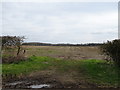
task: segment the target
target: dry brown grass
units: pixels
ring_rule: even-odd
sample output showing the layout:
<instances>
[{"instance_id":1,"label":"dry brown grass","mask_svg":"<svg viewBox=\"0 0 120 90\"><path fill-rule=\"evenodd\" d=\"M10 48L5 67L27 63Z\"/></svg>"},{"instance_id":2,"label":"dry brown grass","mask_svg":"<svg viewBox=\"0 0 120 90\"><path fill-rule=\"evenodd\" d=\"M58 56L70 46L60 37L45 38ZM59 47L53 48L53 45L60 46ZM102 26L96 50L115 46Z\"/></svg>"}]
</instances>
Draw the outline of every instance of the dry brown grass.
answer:
<instances>
[{"instance_id":1,"label":"dry brown grass","mask_svg":"<svg viewBox=\"0 0 120 90\"><path fill-rule=\"evenodd\" d=\"M26 60L25 56L24 51L25 50L21 49L18 56L17 53L17 48L10 48L8 49L3 49L2 52L2 56L1 54L2 58L2 63L11 63L15 62L16 63L23 60Z\"/></svg>"},{"instance_id":2,"label":"dry brown grass","mask_svg":"<svg viewBox=\"0 0 120 90\"><path fill-rule=\"evenodd\" d=\"M24 49L26 49L26 53L25 56L28 57L35 55L36 56L48 56L56 58L69 59L77 60L80 59L104 59L104 57L105 56L101 55L99 48L96 46L23 46Z\"/></svg>"}]
</instances>

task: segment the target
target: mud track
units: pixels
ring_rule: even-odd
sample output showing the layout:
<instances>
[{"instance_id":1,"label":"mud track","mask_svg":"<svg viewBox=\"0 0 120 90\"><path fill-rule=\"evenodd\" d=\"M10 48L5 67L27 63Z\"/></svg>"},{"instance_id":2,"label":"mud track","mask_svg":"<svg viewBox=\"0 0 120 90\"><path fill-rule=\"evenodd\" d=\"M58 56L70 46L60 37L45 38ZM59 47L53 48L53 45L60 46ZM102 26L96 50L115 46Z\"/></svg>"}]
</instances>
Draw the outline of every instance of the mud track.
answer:
<instances>
[{"instance_id":1,"label":"mud track","mask_svg":"<svg viewBox=\"0 0 120 90\"><path fill-rule=\"evenodd\" d=\"M26 76L16 77L14 77L3 79L2 88L5 89L21 89L36 88L115 88L113 87L106 86L94 84L89 82L86 80L80 75L78 76L79 75L75 75L75 73L65 74L56 73L55 71L42 71L38 72L35 72L30 74ZM49 86L37 87L29 87L32 85L47 85Z\"/></svg>"}]
</instances>

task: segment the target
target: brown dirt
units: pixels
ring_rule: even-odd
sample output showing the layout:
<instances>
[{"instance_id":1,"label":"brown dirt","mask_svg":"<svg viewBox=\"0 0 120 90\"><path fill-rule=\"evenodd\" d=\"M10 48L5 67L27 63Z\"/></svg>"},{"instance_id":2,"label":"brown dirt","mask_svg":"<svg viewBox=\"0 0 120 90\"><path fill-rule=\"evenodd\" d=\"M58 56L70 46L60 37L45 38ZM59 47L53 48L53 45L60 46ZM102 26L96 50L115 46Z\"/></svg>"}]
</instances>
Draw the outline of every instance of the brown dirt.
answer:
<instances>
[{"instance_id":1,"label":"brown dirt","mask_svg":"<svg viewBox=\"0 0 120 90\"><path fill-rule=\"evenodd\" d=\"M79 76L76 72L72 72L68 74L69 73L65 74L67 73L58 73L57 71L53 70L48 70L44 71L34 72L28 75L29 76L24 76L17 78L12 79L12 78L8 80L7 78L7 81L3 80L3 88L7 88L11 89L20 88L18 89L23 88L28 88L28 86L33 85L47 84L52 85L48 88L101 88L100 86L96 84L90 83L84 78L83 77L80 73ZM14 85L9 85L9 83L14 82L18 81L16 82L21 81L22 81L22 83Z\"/></svg>"}]
</instances>

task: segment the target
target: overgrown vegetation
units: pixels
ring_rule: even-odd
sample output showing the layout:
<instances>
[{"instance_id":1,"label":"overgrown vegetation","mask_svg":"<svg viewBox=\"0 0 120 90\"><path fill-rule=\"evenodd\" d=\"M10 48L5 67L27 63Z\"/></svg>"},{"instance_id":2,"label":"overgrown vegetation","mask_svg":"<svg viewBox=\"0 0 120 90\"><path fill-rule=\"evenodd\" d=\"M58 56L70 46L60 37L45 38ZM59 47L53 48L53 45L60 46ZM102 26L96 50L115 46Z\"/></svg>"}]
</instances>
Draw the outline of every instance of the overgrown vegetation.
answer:
<instances>
[{"instance_id":1,"label":"overgrown vegetation","mask_svg":"<svg viewBox=\"0 0 120 90\"><path fill-rule=\"evenodd\" d=\"M120 81L118 75L117 69L113 64L112 66L107 63L106 61L100 60L67 60L57 59L49 57L37 57L33 56L29 58L29 60L23 62L23 61L18 63L8 64L3 64L2 69L3 67L3 76L8 75L6 76L13 75L18 75L16 76L22 75L26 75L32 73L30 72L35 72L43 70L49 70L49 69L53 70L53 69L60 73L64 73L63 74L74 72L73 71L79 74L80 73L82 74L82 78L83 77L89 81L92 82L99 84L116 85L114 86L118 85L119 82L120 84ZM80 75L79 77L81 77Z\"/></svg>"},{"instance_id":2,"label":"overgrown vegetation","mask_svg":"<svg viewBox=\"0 0 120 90\"><path fill-rule=\"evenodd\" d=\"M116 40L118 39L112 41L108 41L107 43L105 43L101 46L101 50L105 55L109 56L109 60L112 60L116 65L120 67L120 39Z\"/></svg>"}]
</instances>

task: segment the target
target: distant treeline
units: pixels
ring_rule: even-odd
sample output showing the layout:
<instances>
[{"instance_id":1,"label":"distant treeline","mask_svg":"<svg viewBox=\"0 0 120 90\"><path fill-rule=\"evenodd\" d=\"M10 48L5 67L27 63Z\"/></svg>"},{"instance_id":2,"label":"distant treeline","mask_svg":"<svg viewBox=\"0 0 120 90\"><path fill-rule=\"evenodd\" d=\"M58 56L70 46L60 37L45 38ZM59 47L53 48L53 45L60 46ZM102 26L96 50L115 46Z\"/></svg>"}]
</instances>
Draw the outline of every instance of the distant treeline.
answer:
<instances>
[{"instance_id":1,"label":"distant treeline","mask_svg":"<svg viewBox=\"0 0 120 90\"><path fill-rule=\"evenodd\" d=\"M27 43L23 43L22 45L37 46L95 46L104 45L101 43L94 43L82 44L57 44L45 43L39 43L33 42L29 42Z\"/></svg>"}]
</instances>

